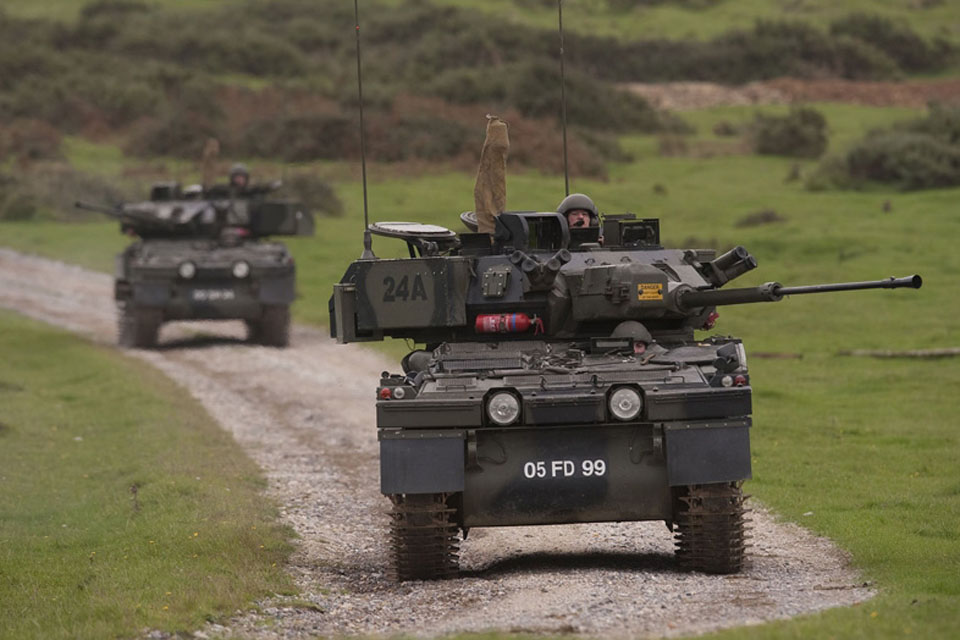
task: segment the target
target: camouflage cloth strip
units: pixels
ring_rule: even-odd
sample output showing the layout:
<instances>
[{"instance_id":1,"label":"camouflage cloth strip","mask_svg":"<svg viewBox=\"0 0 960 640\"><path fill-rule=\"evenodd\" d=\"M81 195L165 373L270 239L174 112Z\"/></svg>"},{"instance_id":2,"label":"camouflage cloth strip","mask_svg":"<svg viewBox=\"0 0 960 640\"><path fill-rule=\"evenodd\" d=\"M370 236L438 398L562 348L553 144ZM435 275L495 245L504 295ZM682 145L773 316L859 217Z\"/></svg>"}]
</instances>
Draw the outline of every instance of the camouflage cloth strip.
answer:
<instances>
[{"instance_id":1,"label":"camouflage cloth strip","mask_svg":"<svg viewBox=\"0 0 960 640\"><path fill-rule=\"evenodd\" d=\"M494 218L504 210L506 205L506 161L509 148L508 125L497 116L487 115L486 137L482 149L474 192L475 206L479 232L494 233Z\"/></svg>"}]
</instances>

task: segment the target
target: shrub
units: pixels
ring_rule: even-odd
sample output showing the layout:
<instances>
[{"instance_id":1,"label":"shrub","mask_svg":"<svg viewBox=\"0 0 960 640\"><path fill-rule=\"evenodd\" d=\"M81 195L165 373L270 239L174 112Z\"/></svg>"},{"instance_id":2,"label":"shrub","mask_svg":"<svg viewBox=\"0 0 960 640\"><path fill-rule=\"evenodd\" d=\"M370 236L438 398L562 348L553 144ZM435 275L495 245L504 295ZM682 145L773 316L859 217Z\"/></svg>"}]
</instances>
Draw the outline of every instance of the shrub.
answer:
<instances>
[{"instance_id":1,"label":"shrub","mask_svg":"<svg viewBox=\"0 0 960 640\"><path fill-rule=\"evenodd\" d=\"M227 139L215 124L201 114L183 110L178 110L160 117L145 119L134 128L124 148L125 153L137 156L171 156L195 159L200 157L204 143L208 138Z\"/></svg>"},{"instance_id":2,"label":"shrub","mask_svg":"<svg viewBox=\"0 0 960 640\"><path fill-rule=\"evenodd\" d=\"M872 135L851 150L846 157L847 170L853 181L875 181L891 184L905 190L955 186L960 185L960 146L949 144L927 134L904 132L885 132Z\"/></svg>"},{"instance_id":3,"label":"shrub","mask_svg":"<svg viewBox=\"0 0 960 640\"><path fill-rule=\"evenodd\" d=\"M80 17L84 20L88 20L100 17L108 17L114 19L123 17L125 14L138 13L145 13L150 11L149 5L133 0L96 0L85 5L81 10Z\"/></svg>"},{"instance_id":4,"label":"shrub","mask_svg":"<svg viewBox=\"0 0 960 640\"><path fill-rule=\"evenodd\" d=\"M24 163L45 160L57 159L61 157L61 144L62 140L60 132L50 124L36 120L15 120L7 127L6 131L0 131L0 138L4 138L0 146L5 148L6 154L13 154L19 163Z\"/></svg>"},{"instance_id":5,"label":"shrub","mask_svg":"<svg viewBox=\"0 0 960 640\"><path fill-rule=\"evenodd\" d=\"M283 189L288 196L304 204L313 212L336 216L342 215L344 211L343 203L337 196L331 184L311 173L299 172L285 178Z\"/></svg>"},{"instance_id":6,"label":"shrub","mask_svg":"<svg viewBox=\"0 0 960 640\"><path fill-rule=\"evenodd\" d=\"M870 44L894 60L904 70L914 72L937 70L944 67L950 46L941 41L932 46L905 25L898 25L888 18L874 14L854 13L834 22L830 29L831 34L849 36Z\"/></svg>"},{"instance_id":7,"label":"shrub","mask_svg":"<svg viewBox=\"0 0 960 640\"><path fill-rule=\"evenodd\" d=\"M788 115L781 117L758 114L752 126L752 134L755 152L761 154L808 158L818 158L826 149L828 142L826 129L828 124L821 113L811 108L792 108Z\"/></svg>"},{"instance_id":8,"label":"shrub","mask_svg":"<svg viewBox=\"0 0 960 640\"><path fill-rule=\"evenodd\" d=\"M340 114L316 114L284 115L273 117L264 117L251 123L238 138L232 148L235 154L259 157L279 158L291 162L357 157L359 153L358 127L353 118Z\"/></svg>"},{"instance_id":9,"label":"shrub","mask_svg":"<svg viewBox=\"0 0 960 640\"><path fill-rule=\"evenodd\" d=\"M947 107L932 105L927 117L900 123L889 130L872 132L850 150L844 158L829 158L823 161L807 182L807 188L814 190L829 188L855 188L866 182L880 182L906 190L956 186L960 185L960 107Z\"/></svg>"},{"instance_id":10,"label":"shrub","mask_svg":"<svg viewBox=\"0 0 960 640\"><path fill-rule=\"evenodd\" d=\"M846 158L841 156L828 156L822 160L814 170L806 176L805 188L811 191L822 191L830 189L853 189L857 186L849 173Z\"/></svg>"},{"instance_id":11,"label":"shrub","mask_svg":"<svg viewBox=\"0 0 960 640\"><path fill-rule=\"evenodd\" d=\"M18 191L14 191L5 197L0 197L0 220L9 221L24 221L33 219L36 215L38 211L35 199L29 195Z\"/></svg>"},{"instance_id":12,"label":"shrub","mask_svg":"<svg viewBox=\"0 0 960 640\"><path fill-rule=\"evenodd\" d=\"M391 162L414 159L435 160L442 160L454 157L467 150L466 144L472 137L465 126L454 121L423 116L382 119L371 127L371 135L368 139L368 149L374 159Z\"/></svg>"},{"instance_id":13,"label":"shrub","mask_svg":"<svg viewBox=\"0 0 960 640\"><path fill-rule=\"evenodd\" d=\"M27 220L35 218L42 212L52 214L55 219L75 219L83 214L74 209L73 204L76 200L95 202L117 202L123 199L122 194L110 183L96 176L78 172L64 164L45 164L41 168L15 175L0 174L0 220Z\"/></svg>"},{"instance_id":14,"label":"shrub","mask_svg":"<svg viewBox=\"0 0 960 640\"><path fill-rule=\"evenodd\" d=\"M928 114L923 118L898 124L895 128L902 130L929 135L947 143L954 144L960 143L960 107L950 107L935 103L930 106Z\"/></svg>"}]
</instances>

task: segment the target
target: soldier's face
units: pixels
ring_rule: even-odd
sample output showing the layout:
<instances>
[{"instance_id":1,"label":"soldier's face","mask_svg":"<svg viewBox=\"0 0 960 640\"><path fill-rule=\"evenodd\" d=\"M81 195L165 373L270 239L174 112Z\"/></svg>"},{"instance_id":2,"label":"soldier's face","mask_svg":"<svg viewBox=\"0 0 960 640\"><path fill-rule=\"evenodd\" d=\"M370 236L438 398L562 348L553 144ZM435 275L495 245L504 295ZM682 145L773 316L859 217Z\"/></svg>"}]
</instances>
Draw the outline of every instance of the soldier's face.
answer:
<instances>
[{"instance_id":1,"label":"soldier's face","mask_svg":"<svg viewBox=\"0 0 960 640\"><path fill-rule=\"evenodd\" d=\"M233 174L232 181L232 185L238 187L245 187L247 183L247 178L243 173Z\"/></svg>"},{"instance_id":2,"label":"soldier's face","mask_svg":"<svg viewBox=\"0 0 960 640\"><path fill-rule=\"evenodd\" d=\"M567 213L568 223L569 227L576 228L586 227L590 225L590 214L588 211L581 209L575 209L577 210L572 210Z\"/></svg>"}]
</instances>

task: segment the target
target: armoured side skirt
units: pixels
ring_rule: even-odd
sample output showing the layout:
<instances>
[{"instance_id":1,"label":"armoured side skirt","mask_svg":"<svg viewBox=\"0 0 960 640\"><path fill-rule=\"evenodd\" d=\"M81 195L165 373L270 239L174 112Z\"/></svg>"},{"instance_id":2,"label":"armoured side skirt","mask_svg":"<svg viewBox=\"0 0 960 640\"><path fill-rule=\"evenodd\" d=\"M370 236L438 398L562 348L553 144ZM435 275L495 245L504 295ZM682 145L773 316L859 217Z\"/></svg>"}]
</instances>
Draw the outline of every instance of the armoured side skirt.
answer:
<instances>
[{"instance_id":1,"label":"armoured side skirt","mask_svg":"<svg viewBox=\"0 0 960 640\"><path fill-rule=\"evenodd\" d=\"M750 478L749 419L736 420L677 423L460 430L406 429L381 429L381 490L384 494L463 492L462 525L470 527L586 522L672 519L671 486L727 482Z\"/></svg>"}]
</instances>

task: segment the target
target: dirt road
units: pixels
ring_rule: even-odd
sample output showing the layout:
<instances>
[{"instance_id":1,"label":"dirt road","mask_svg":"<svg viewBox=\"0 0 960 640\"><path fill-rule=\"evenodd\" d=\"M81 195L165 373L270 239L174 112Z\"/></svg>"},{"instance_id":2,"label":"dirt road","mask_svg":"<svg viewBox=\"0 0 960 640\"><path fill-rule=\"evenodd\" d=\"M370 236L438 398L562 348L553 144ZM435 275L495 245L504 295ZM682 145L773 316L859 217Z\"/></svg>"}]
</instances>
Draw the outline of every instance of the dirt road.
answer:
<instances>
[{"instance_id":1,"label":"dirt road","mask_svg":"<svg viewBox=\"0 0 960 640\"><path fill-rule=\"evenodd\" d=\"M289 568L302 592L296 600L278 598L261 603L260 613L239 616L222 627L212 624L205 635L274 638L367 634L430 636L470 630L571 633L609 637L673 636L788 617L861 601L873 595L834 545L792 525L779 524L754 505L753 544L745 573L726 577L679 573L674 566L671 537L662 522L472 530L462 549L463 578L446 582L397 584L387 579L387 501L379 493L373 392L380 370L398 368L379 355L356 347L335 345L318 329L296 327L291 349L279 350L242 344L242 325L186 323L164 327L159 350L129 352L157 367L188 389L266 472L271 495L300 538ZM0 249L0 305L76 332L103 344L113 344L115 323L110 277L64 264Z\"/></svg>"}]
</instances>

